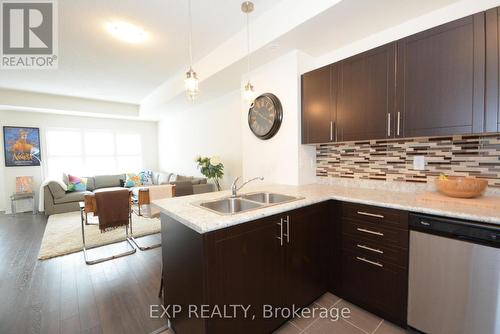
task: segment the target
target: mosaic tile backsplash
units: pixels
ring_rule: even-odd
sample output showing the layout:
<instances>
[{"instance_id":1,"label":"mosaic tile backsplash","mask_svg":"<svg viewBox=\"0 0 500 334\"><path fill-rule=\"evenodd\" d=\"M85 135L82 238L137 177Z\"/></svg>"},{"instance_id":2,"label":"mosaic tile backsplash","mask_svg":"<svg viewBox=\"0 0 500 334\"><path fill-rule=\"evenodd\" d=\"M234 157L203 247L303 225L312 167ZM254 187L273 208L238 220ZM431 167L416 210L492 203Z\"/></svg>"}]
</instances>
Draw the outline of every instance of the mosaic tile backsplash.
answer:
<instances>
[{"instance_id":1,"label":"mosaic tile backsplash","mask_svg":"<svg viewBox=\"0 0 500 334\"><path fill-rule=\"evenodd\" d=\"M446 137L434 137L364 141L340 143L317 144L316 149L317 165L316 176L323 177L380 180L423 183L432 182L435 177L442 173L449 175L474 176L488 180L489 186L500 188L500 133L482 135L469 135ZM425 170L413 170L413 156L425 156L426 164Z\"/></svg>"}]
</instances>

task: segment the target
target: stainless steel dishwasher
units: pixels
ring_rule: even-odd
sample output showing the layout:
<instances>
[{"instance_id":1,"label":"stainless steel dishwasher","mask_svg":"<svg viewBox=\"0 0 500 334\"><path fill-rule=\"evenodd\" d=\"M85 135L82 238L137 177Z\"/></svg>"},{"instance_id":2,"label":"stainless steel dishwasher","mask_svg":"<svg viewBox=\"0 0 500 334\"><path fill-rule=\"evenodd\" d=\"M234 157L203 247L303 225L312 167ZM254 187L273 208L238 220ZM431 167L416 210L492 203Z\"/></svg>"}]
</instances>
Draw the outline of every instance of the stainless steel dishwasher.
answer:
<instances>
[{"instance_id":1,"label":"stainless steel dishwasher","mask_svg":"<svg viewBox=\"0 0 500 334\"><path fill-rule=\"evenodd\" d=\"M500 334L500 226L490 225L418 214L410 214L410 242L409 273L408 314L408 325L420 331L431 334Z\"/></svg>"}]
</instances>

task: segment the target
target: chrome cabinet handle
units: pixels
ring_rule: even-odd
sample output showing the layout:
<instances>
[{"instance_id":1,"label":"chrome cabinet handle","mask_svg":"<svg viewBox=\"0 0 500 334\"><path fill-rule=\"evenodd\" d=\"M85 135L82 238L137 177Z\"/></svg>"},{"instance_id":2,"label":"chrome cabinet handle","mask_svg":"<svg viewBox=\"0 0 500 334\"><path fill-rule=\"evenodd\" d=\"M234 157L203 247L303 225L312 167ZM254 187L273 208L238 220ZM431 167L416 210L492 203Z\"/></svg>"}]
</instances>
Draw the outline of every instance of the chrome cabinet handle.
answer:
<instances>
[{"instance_id":1,"label":"chrome cabinet handle","mask_svg":"<svg viewBox=\"0 0 500 334\"><path fill-rule=\"evenodd\" d=\"M362 211L357 211L357 214L362 215L373 217L380 218L385 218L385 216L379 214L375 214Z\"/></svg>"},{"instance_id":2,"label":"chrome cabinet handle","mask_svg":"<svg viewBox=\"0 0 500 334\"><path fill-rule=\"evenodd\" d=\"M357 247L363 249L374 252L381 254L385 253L382 250L369 247L365 245L359 244L357 244Z\"/></svg>"},{"instance_id":3,"label":"chrome cabinet handle","mask_svg":"<svg viewBox=\"0 0 500 334\"><path fill-rule=\"evenodd\" d=\"M279 241L280 239L280 246L283 246L283 218L281 218L280 223L278 223L276 224L280 226L280 237L276 237Z\"/></svg>"},{"instance_id":4,"label":"chrome cabinet handle","mask_svg":"<svg viewBox=\"0 0 500 334\"><path fill-rule=\"evenodd\" d=\"M380 236L384 236L384 234L380 232L372 231L367 229L361 228L357 228L358 231L371 234Z\"/></svg>"},{"instance_id":5,"label":"chrome cabinet handle","mask_svg":"<svg viewBox=\"0 0 500 334\"><path fill-rule=\"evenodd\" d=\"M360 261L362 261L366 263L380 267L383 267L383 263L382 265L381 263L369 260L363 257L358 257L357 255L356 259Z\"/></svg>"},{"instance_id":6,"label":"chrome cabinet handle","mask_svg":"<svg viewBox=\"0 0 500 334\"><path fill-rule=\"evenodd\" d=\"M287 229L287 233L282 235L286 237L287 243L290 243L290 219L288 215L287 215L285 220L281 219L285 222L286 222Z\"/></svg>"},{"instance_id":7,"label":"chrome cabinet handle","mask_svg":"<svg viewBox=\"0 0 500 334\"><path fill-rule=\"evenodd\" d=\"M389 138L391 135L391 115L389 112L387 115L387 134Z\"/></svg>"},{"instance_id":8,"label":"chrome cabinet handle","mask_svg":"<svg viewBox=\"0 0 500 334\"><path fill-rule=\"evenodd\" d=\"M333 141L333 121L330 121L330 141Z\"/></svg>"},{"instance_id":9,"label":"chrome cabinet handle","mask_svg":"<svg viewBox=\"0 0 500 334\"><path fill-rule=\"evenodd\" d=\"M430 223L424 221L420 221L420 224L426 226L430 226Z\"/></svg>"},{"instance_id":10,"label":"chrome cabinet handle","mask_svg":"<svg viewBox=\"0 0 500 334\"><path fill-rule=\"evenodd\" d=\"M396 133L398 137L400 134L400 126L401 114L398 110L397 115L397 128Z\"/></svg>"}]
</instances>

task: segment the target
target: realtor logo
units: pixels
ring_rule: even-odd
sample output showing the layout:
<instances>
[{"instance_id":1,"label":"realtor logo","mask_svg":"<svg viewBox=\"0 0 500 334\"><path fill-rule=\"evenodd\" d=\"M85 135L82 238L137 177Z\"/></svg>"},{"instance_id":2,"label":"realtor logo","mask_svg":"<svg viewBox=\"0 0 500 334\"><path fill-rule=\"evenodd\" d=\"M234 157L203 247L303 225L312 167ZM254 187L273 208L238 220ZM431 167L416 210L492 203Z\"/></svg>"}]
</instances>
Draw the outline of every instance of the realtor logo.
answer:
<instances>
[{"instance_id":1,"label":"realtor logo","mask_svg":"<svg viewBox=\"0 0 500 334\"><path fill-rule=\"evenodd\" d=\"M29 1L13 0L0 0L1 6L1 48L1 69L52 69L57 68L58 59L57 54L58 50L57 31L57 7L56 0L33 0Z\"/></svg>"}]
</instances>

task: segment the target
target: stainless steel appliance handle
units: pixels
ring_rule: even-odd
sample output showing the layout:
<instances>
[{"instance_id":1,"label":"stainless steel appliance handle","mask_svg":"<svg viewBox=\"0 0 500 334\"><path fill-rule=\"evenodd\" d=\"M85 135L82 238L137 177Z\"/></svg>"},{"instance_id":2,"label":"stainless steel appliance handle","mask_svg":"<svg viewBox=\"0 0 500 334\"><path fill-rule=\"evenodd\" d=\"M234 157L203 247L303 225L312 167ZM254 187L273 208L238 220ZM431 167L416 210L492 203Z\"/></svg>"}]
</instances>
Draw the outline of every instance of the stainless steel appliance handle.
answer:
<instances>
[{"instance_id":1,"label":"stainless steel appliance handle","mask_svg":"<svg viewBox=\"0 0 500 334\"><path fill-rule=\"evenodd\" d=\"M368 246L360 244L357 244L357 247L360 248L370 251L375 252L381 254L385 253L382 250L378 249L372 248Z\"/></svg>"},{"instance_id":2,"label":"stainless steel appliance handle","mask_svg":"<svg viewBox=\"0 0 500 334\"><path fill-rule=\"evenodd\" d=\"M280 246L283 246L283 218L281 218L280 221L281 222L276 224L280 226L280 237L275 237L280 240Z\"/></svg>"},{"instance_id":3,"label":"stainless steel appliance handle","mask_svg":"<svg viewBox=\"0 0 500 334\"><path fill-rule=\"evenodd\" d=\"M333 141L333 121L330 121L330 141Z\"/></svg>"},{"instance_id":4,"label":"stainless steel appliance handle","mask_svg":"<svg viewBox=\"0 0 500 334\"><path fill-rule=\"evenodd\" d=\"M376 214L371 213L362 211L357 211L357 214L362 215L373 217L380 218L385 218L385 216L384 215Z\"/></svg>"},{"instance_id":5,"label":"stainless steel appliance handle","mask_svg":"<svg viewBox=\"0 0 500 334\"><path fill-rule=\"evenodd\" d=\"M362 228L357 228L358 231L371 234L375 235L384 236L384 234L383 233L370 230Z\"/></svg>"},{"instance_id":6,"label":"stainless steel appliance handle","mask_svg":"<svg viewBox=\"0 0 500 334\"><path fill-rule=\"evenodd\" d=\"M383 263L382 265L381 263L369 260L363 257L358 257L357 255L356 259L360 261L362 261L366 263L380 267L383 267Z\"/></svg>"}]
</instances>

